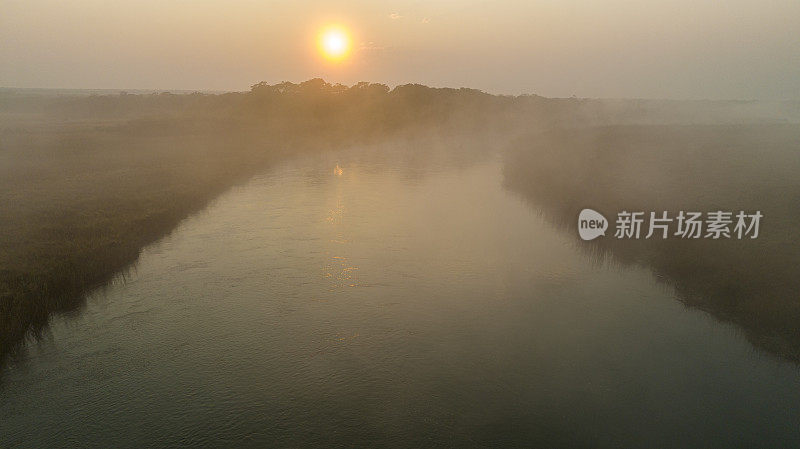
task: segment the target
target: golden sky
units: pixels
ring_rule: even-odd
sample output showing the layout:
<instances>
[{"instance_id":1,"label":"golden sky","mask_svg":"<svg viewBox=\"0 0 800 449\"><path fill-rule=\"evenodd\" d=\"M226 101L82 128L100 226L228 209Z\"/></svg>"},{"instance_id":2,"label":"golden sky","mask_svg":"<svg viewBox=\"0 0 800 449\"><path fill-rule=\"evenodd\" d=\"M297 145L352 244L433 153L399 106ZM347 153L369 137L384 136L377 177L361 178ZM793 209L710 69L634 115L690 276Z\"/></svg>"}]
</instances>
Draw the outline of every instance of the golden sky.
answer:
<instances>
[{"instance_id":1,"label":"golden sky","mask_svg":"<svg viewBox=\"0 0 800 449\"><path fill-rule=\"evenodd\" d=\"M416 1L377 1L135 0L1 0L0 9L0 86L11 87L244 90L256 82L300 81L314 77L350 84L361 80L397 84L416 82L435 86L472 87L495 93L536 93L549 96L681 98L799 99L800 87L800 0L676 0L655 2L646 0ZM347 57L337 62L321 56L318 44L320 30L333 23L347 29L353 45Z\"/></svg>"}]
</instances>

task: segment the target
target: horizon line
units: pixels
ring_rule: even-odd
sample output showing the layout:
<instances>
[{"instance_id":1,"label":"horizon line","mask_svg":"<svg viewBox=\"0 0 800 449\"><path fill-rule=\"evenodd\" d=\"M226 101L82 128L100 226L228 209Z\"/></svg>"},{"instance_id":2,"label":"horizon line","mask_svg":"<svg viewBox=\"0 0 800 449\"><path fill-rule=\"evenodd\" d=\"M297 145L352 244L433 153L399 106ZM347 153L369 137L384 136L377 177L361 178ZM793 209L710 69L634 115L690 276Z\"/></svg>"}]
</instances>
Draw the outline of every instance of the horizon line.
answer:
<instances>
[{"instance_id":1,"label":"horizon line","mask_svg":"<svg viewBox=\"0 0 800 449\"><path fill-rule=\"evenodd\" d=\"M772 103L800 102L800 98L769 99L749 98L691 98L669 97L611 97L571 96L547 96L535 93L526 92L514 94L498 93L465 86L454 87L450 86L432 86L418 82L410 82L394 84L366 81L372 84L383 84L393 89L399 86L410 85L419 85L431 88L468 89L476 90L493 96L504 97L513 97L534 96L549 99L607 100L616 101L664 101L687 102L749 102ZM250 89L239 90L231 89L202 89L180 88L154 88L128 87L124 88L112 87L25 87L0 85L0 90L30 90L53 91L79 91L83 92L98 91L105 91L112 93L132 92L137 93L172 93L185 94L198 93L209 94L248 93ZM314 77L301 81L288 81L297 84L314 79L325 79L320 77ZM328 83L333 85L338 84L351 87L359 82L352 84L338 83ZM288 82L285 80L269 84L272 85Z\"/></svg>"}]
</instances>

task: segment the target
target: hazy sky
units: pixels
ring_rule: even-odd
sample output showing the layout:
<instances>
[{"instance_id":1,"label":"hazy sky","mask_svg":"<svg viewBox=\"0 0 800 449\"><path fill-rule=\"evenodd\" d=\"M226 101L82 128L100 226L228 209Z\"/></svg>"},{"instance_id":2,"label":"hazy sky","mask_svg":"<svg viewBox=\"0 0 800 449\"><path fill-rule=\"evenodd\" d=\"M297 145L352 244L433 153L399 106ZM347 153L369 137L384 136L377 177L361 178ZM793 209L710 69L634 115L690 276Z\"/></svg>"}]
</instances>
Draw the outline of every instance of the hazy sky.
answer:
<instances>
[{"instance_id":1,"label":"hazy sky","mask_svg":"<svg viewBox=\"0 0 800 449\"><path fill-rule=\"evenodd\" d=\"M13 87L244 90L257 81L300 81L314 77L349 84L362 80L395 84L415 82L436 86L473 87L496 93L535 93L547 96L681 98L800 99L800 0L641 0L421 1L403 0L382 2L359 0L323 1L185 0L0 0L0 86ZM333 64L320 57L314 44L319 29L329 23L341 23L351 30L356 48L347 62Z\"/></svg>"}]
</instances>

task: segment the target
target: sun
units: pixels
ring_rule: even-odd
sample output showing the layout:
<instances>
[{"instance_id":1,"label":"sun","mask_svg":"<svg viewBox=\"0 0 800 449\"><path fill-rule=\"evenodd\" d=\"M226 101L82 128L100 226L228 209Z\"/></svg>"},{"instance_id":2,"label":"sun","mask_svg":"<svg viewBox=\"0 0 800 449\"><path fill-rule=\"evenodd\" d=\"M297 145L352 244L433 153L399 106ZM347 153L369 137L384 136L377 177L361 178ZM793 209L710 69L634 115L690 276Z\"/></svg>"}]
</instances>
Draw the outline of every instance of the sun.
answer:
<instances>
[{"instance_id":1,"label":"sun","mask_svg":"<svg viewBox=\"0 0 800 449\"><path fill-rule=\"evenodd\" d=\"M322 54L329 60L338 61L346 58L350 51L351 47L351 39L348 32L344 28L336 26L326 27L320 34L319 41L319 47Z\"/></svg>"}]
</instances>

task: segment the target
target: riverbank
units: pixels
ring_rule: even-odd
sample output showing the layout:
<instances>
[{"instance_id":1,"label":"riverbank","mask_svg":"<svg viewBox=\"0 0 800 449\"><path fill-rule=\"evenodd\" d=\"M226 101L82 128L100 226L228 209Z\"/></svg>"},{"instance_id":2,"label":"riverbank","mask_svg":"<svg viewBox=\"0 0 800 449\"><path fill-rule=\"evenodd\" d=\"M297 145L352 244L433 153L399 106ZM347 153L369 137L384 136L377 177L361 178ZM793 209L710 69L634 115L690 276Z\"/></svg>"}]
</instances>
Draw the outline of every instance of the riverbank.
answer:
<instances>
[{"instance_id":1,"label":"riverbank","mask_svg":"<svg viewBox=\"0 0 800 449\"><path fill-rule=\"evenodd\" d=\"M4 147L0 194L5 212L0 220L2 236L0 256L0 360L13 354L25 338L40 333L53 313L70 312L81 308L83 292L105 283L136 260L142 248L165 235L187 216L203 207L216 195L252 174L287 156L286 147L266 141L252 133L244 133L227 123L228 130L199 128L188 132L155 133L143 128L168 125L154 121L150 123L27 123L3 134Z\"/></svg>"},{"instance_id":2,"label":"riverbank","mask_svg":"<svg viewBox=\"0 0 800 449\"><path fill-rule=\"evenodd\" d=\"M672 289L678 299L688 306L704 310L719 320L734 323L756 347L794 362L800 361L800 307L796 293L800 287L800 260L797 204L800 198L797 173L800 169L800 125L742 125L664 126L612 126L535 134L518 141L509 153L504 170L506 186L537 208L555 226L567 232L587 255L597 261L648 268L654 277ZM677 235L675 218L680 211L710 212L719 210L762 214L757 238L710 238L684 239ZM578 239L576 217L584 207L600 211L610 222L605 236L589 242ZM644 212L645 221L639 239L619 239L614 236L618 212ZM665 210L673 220L668 238L662 239L657 229L654 238L647 239L650 211L660 215Z\"/></svg>"}]
</instances>

